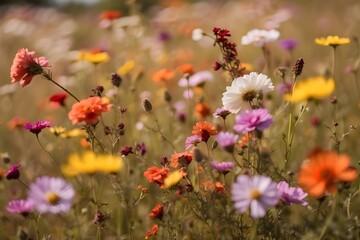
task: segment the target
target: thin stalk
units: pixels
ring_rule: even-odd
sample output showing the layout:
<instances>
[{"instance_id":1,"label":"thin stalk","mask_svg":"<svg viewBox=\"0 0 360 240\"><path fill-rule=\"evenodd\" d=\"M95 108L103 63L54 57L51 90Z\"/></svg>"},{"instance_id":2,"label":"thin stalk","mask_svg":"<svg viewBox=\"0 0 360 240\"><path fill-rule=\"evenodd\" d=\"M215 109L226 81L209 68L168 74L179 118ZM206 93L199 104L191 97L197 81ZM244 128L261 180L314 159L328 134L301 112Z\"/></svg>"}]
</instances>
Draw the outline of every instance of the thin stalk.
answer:
<instances>
[{"instance_id":1,"label":"thin stalk","mask_svg":"<svg viewBox=\"0 0 360 240\"><path fill-rule=\"evenodd\" d=\"M62 176L64 179L65 177L61 169L59 164L55 158L47 151L40 141L39 136L38 138L38 134L36 134L36 138L39 144L43 150L44 151L46 152L49 157L53 160L54 164Z\"/></svg>"}]
</instances>

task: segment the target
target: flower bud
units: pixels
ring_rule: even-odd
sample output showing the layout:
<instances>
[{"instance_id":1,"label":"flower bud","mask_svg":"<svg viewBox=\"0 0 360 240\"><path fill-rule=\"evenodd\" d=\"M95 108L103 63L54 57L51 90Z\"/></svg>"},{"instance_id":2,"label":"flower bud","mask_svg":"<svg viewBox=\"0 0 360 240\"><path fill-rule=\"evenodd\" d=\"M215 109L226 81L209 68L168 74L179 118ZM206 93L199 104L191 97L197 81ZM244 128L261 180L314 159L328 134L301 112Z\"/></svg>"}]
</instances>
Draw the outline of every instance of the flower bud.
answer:
<instances>
[{"instance_id":1,"label":"flower bud","mask_svg":"<svg viewBox=\"0 0 360 240\"><path fill-rule=\"evenodd\" d=\"M299 58L294 65L293 70L294 76L295 78L301 75L304 65L304 61L303 58Z\"/></svg>"},{"instance_id":2,"label":"flower bud","mask_svg":"<svg viewBox=\"0 0 360 240\"><path fill-rule=\"evenodd\" d=\"M151 112L152 108L152 106L151 102L147 99L145 98L142 103L143 105L144 110L148 112Z\"/></svg>"}]
</instances>

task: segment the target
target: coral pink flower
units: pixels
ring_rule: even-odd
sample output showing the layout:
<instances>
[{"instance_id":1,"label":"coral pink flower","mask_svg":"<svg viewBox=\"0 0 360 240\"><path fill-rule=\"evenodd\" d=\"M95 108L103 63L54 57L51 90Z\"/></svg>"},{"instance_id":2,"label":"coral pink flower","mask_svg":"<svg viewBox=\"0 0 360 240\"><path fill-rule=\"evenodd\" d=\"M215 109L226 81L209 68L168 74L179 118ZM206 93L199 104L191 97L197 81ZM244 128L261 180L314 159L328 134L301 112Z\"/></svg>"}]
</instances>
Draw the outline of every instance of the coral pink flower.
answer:
<instances>
[{"instance_id":1,"label":"coral pink flower","mask_svg":"<svg viewBox=\"0 0 360 240\"><path fill-rule=\"evenodd\" d=\"M84 121L89 124L92 124L97 122L99 117L103 112L107 112L110 110L111 104L109 104L101 98L96 96L97 97L90 97L74 104L73 105L71 110L68 114L69 119L73 122L71 123L74 124Z\"/></svg>"},{"instance_id":2,"label":"coral pink flower","mask_svg":"<svg viewBox=\"0 0 360 240\"><path fill-rule=\"evenodd\" d=\"M164 188L164 180L167 176L170 171L170 169L168 168L159 168L155 166L150 168L149 168L144 172L144 176L147 178L148 182L153 182L159 185L161 187L159 188Z\"/></svg>"},{"instance_id":3,"label":"coral pink flower","mask_svg":"<svg viewBox=\"0 0 360 240\"><path fill-rule=\"evenodd\" d=\"M35 53L34 51L30 52L27 48L19 49L13 61L10 74L11 80L12 83L19 82L21 87L24 87L29 84L34 76L43 73L43 67L50 67L48 60L44 57L34 58Z\"/></svg>"}]
</instances>

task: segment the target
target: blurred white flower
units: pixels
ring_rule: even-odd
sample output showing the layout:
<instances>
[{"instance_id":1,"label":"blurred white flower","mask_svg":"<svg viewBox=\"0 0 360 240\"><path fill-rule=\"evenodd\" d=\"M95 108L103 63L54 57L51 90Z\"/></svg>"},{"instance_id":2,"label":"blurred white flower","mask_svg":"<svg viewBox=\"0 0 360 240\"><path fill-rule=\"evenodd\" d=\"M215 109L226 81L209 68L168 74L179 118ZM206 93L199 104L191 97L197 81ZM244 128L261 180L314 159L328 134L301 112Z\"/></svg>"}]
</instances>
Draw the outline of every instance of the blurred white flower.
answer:
<instances>
[{"instance_id":1,"label":"blurred white flower","mask_svg":"<svg viewBox=\"0 0 360 240\"><path fill-rule=\"evenodd\" d=\"M223 102L223 108L233 113L237 113L242 110L247 109L250 107L249 101L250 102L260 94L274 90L274 86L271 80L268 76L263 74L259 74L255 72L250 73L238 78L234 79L231 86L226 87L226 92L223 93L222 104Z\"/></svg>"},{"instance_id":2,"label":"blurred white flower","mask_svg":"<svg viewBox=\"0 0 360 240\"><path fill-rule=\"evenodd\" d=\"M194 41L198 41L202 39L204 35L203 34L203 30L199 28L195 28L192 32L192 38Z\"/></svg>"},{"instance_id":3,"label":"blurred white flower","mask_svg":"<svg viewBox=\"0 0 360 240\"><path fill-rule=\"evenodd\" d=\"M254 44L256 47L260 47L264 46L265 43L269 42L273 42L277 40L279 38L280 34L277 30L273 29L268 31L269 30L265 30L253 29L246 34L248 35L243 36L241 40L241 43L244 45Z\"/></svg>"},{"instance_id":4,"label":"blurred white flower","mask_svg":"<svg viewBox=\"0 0 360 240\"><path fill-rule=\"evenodd\" d=\"M191 87L195 87L204 83L208 81L212 81L213 79L213 75L210 71L206 71L200 71L190 76L188 80L185 78L184 77L179 80L178 85L181 87L185 87L189 86Z\"/></svg>"}]
</instances>

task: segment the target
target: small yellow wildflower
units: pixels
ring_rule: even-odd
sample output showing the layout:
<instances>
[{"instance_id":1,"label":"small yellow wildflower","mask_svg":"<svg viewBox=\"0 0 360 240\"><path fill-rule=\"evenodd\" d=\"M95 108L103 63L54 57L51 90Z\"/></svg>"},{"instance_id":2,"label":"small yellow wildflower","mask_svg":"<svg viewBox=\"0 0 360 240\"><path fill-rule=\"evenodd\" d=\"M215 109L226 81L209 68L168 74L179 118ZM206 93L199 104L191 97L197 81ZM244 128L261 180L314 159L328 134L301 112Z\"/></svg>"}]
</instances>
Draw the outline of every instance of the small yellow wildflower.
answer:
<instances>
[{"instance_id":1,"label":"small yellow wildflower","mask_svg":"<svg viewBox=\"0 0 360 240\"><path fill-rule=\"evenodd\" d=\"M293 90L293 94L285 94L284 97L286 101L293 102L295 103L311 99L321 99L328 96L334 92L335 87L335 83L334 79L326 79L323 77L319 76L317 77L313 77L306 80L300 81L297 82Z\"/></svg>"},{"instance_id":2,"label":"small yellow wildflower","mask_svg":"<svg viewBox=\"0 0 360 240\"><path fill-rule=\"evenodd\" d=\"M164 187L165 189L173 186L179 183L183 177L183 172L181 170L177 170L177 171L170 173L164 180Z\"/></svg>"},{"instance_id":3,"label":"small yellow wildflower","mask_svg":"<svg viewBox=\"0 0 360 240\"><path fill-rule=\"evenodd\" d=\"M65 132L67 130L63 127L59 126L53 126L55 127L51 127L50 126L49 131L55 135L55 136L59 136Z\"/></svg>"},{"instance_id":4,"label":"small yellow wildflower","mask_svg":"<svg viewBox=\"0 0 360 240\"><path fill-rule=\"evenodd\" d=\"M326 46L330 46L335 47L339 45L342 45L350 43L350 39L348 38L341 38L338 36L329 36L325 38L316 38L315 41L316 44Z\"/></svg>"},{"instance_id":5,"label":"small yellow wildflower","mask_svg":"<svg viewBox=\"0 0 360 240\"><path fill-rule=\"evenodd\" d=\"M73 129L68 131L66 131L60 134L60 137L63 138L68 138L79 137L83 137L87 136L87 133L84 131L78 128Z\"/></svg>"},{"instance_id":6,"label":"small yellow wildflower","mask_svg":"<svg viewBox=\"0 0 360 240\"><path fill-rule=\"evenodd\" d=\"M114 156L109 154L107 155L97 155L92 151L86 151L82 156L75 154L70 155L69 159L67 164L62 167L64 174L68 176L74 176L80 174L92 174L97 172L108 173L114 173L120 171L123 166L123 159L119 156Z\"/></svg>"},{"instance_id":7,"label":"small yellow wildflower","mask_svg":"<svg viewBox=\"0 0 360 240\"><path fill-rule=\"evenodd\" d=\"M125 75L134 69L135 65L135 61L131 60L127 61L117 70L117 72L118 74L122 76Z\"/></svg>"},{"instance_id":8,"label":"small yellow wildflower","mask_svg":"<svg viewBox=\"0 0 360 240\"><path fill-rule=\"evenodd\" d=\"M110 58L109 54L106 52L99 50L96 49L96 50L85 52L80 52L80 54L78 56L78 60L84 60L94 64L96 64L104 62L108 62Z\"/></svg>"}]
</instances>

